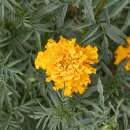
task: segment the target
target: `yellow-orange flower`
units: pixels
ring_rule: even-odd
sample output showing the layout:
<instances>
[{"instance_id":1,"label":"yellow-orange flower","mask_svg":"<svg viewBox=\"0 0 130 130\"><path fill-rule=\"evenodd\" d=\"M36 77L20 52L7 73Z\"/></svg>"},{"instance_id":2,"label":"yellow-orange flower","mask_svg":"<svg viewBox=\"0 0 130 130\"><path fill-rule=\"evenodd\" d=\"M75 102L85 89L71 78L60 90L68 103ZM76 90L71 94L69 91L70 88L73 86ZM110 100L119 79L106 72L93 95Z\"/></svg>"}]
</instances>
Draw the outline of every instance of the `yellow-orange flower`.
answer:
<instances>
[{"instance_id":1,"label":"yellow-orange flower","mask_svg":"<svg viewBox=\"0 0 130 130\"><path fill-rule=\"evenodd\" d=\"M115 52L115 64L118 65L123 61L123 60L128 59L130 58L130 37L128 37L127 40L128 46L127 47L121 46L123 45L118 46L118 47ZM128 61L125 66L126 71L130 71L130 61Z\"/></svg>"},{"instance_id":2,"label":"yellow-orange flower","mask_svg":"<svg viewBox=\"0 0 130 130\"><path fill-rule=\"evenodd\" d=\"M66 96L70 96L74 93L78 93L83 94L85 90L87 85L91 83L90 74L95 74L96 72L96 68L93 67L92 64L98 63L98 56L97 51L98 51L97 47L93 47L89 45L88 45L85 47L81 47L76 43L76 39L67 40L61 36L59 41L57 42L52 39L49 39L47 44L45 47L45 49L47 50L38 52L37 56L35 60L35 65L36 69L42 68L40 69L46 70L47 79L48 83L50 81L54 81L55 87L54 85L54 90L64 89L64 95Z\"/></svg>"}]
</instances>

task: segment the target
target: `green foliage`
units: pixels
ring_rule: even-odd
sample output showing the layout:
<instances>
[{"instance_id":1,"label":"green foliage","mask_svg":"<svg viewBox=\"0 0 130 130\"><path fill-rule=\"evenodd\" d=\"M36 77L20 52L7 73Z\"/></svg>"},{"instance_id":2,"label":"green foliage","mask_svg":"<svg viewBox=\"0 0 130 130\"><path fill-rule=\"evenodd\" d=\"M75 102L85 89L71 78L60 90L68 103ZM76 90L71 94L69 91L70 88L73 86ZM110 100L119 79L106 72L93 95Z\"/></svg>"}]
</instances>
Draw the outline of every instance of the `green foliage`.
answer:
<instances>
[{"instance_id":1,"label":"green foliage","mask_svg":"<svg viewBox=\"0 0 130 130\"><path fill-rule=\"evenodd\" d=\"M120 44L125 44L125 39L127 35L130 35L130 0L0 0L0 130L130 130L130 73L125 71L123 67L124 63L117 67L114 64L114 49ZM64 97L62 92L55 92L51 89L52 85L45 82L45 74L40 71L36 71L34 67L34 61L37 51L43 48L48 38L58 39L60 35L62 35L68 38L76 37L81 45L91 44L99 47L100 61L97 67L98 69L96 76L92 76L93 81L84 95L75 95L72 97Z\"/></svg>"}]
</instances>

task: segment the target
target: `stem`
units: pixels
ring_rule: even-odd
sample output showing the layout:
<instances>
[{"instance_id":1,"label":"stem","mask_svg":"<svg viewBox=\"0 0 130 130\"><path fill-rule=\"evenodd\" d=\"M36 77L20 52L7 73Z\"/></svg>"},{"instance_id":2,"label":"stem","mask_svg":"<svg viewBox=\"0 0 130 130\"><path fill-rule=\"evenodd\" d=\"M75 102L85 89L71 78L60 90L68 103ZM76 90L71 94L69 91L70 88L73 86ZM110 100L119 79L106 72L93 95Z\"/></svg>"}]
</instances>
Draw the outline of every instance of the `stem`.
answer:
<instances>
[{"instance_id":1,"label":"stem","mask_svg":"<svg viewBox=\"0 0 130 130\"><path fill-rule=\"evenodd\" d=\"M95 16L97 20L103 8L106 4L108 0L100 0L95 9Z\"/></svg>"}]
</instances>

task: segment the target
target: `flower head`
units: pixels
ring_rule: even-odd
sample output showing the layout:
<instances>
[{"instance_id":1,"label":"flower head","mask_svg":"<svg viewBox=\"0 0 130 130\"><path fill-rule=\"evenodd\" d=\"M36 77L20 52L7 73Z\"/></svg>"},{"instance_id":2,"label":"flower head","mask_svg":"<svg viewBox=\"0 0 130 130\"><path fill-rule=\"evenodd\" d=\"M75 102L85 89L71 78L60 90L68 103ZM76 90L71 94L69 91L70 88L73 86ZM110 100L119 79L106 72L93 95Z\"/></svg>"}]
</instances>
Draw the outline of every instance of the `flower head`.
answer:
<instances>
[{"instance_id":1,"label":"flower head","mask_svg":"<svg viewBox=\"0 0 130 130\"><path fill-rule=\"evenodd\" d=\"M123 45L118 46L118 47L115 52L115 64L118 65L123 61L123 60L128 59L130 58L130 37L128 37L127 40L128 46L127 47L121 46ZM130 61L128 61L125 66L126 71L130 71Z\"/></svg>"},{"instance_id":2,"label":"flower head","mask_svg":"<svg viewBox=\"0 0 130 130\"><path fill-rule=\"evenodd\" d=\"M47 50L38 52L37 56L35 60L35 65L36 69L42 68L40 69L46 70L47 80L48 81L54 81L55 87L54 85L54 90L64 89L64 95L66 96L70 96L74 93L78 93L83 94L85 91L87 85L91 83L90 75L96 73L96 67L95 69L92 65L96 63L98 63L98 56L97 51L98 51L97 47L93 47L89 45L88 45L85 47L81 47L76 43L76 39L67 40L61 36L59 41L57 42L52 39L49 39L47 44L45 47L45 49Z\"/></svg>"}]
</instances>

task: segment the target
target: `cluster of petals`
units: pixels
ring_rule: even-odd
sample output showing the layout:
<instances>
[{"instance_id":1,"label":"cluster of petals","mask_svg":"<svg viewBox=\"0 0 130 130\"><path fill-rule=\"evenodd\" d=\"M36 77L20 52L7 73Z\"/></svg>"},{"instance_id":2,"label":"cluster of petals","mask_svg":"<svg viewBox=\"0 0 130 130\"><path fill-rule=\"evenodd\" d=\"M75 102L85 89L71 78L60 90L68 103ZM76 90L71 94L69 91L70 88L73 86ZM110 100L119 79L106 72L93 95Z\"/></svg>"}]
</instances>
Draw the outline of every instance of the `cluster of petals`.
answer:
<instances>
[{"instance_id":1,"label":"cluster of petals","mask_svg":"<svg viewBox=\"0 0 130 130\"><path fill-rule=\"evenodd\" d=\"M72 94L76 93L83 94L85 91L89 83L90 85L91 81L90 75L96 73L96 69L93 65L97 63L98 63L98 55L97 51L98 51L97 47L92 46L88 45L84 47L82 47L77 43L75 38L70 40L67 39L61 36L58 42L52 39L49 39L45 47L45 50L43 51L39 51L35 60L35 65L36 69L41 69L46 71L47 81L48 82L52 81L54 82L54 86L53 88L55 91L62 90L64 91L64 95L67 96L72 96Z\"/></svg>"},{"instance_id":2,"label":"cluster of petals","mask_svg":"<svg viewBox=\"0 0 130 130\"><path fill-rule=\"evenodd\" d=\"M126 71L130 71L130 59L129 61L130 57L130 37L128 37L127 40L128 45L125 47L121 45L119 46L118 47L115 52L115 64L118 65L125 60L128 59L127 64L126 62L125 69Z\"/></svg>"}]
</instances>

